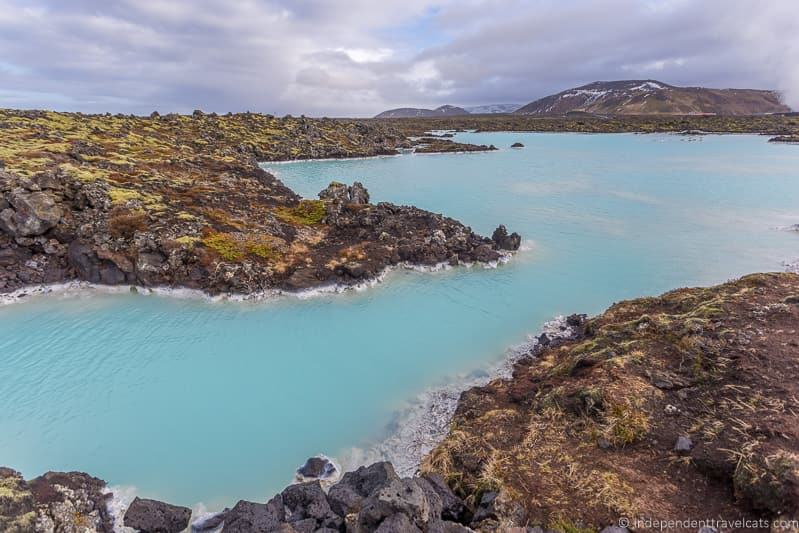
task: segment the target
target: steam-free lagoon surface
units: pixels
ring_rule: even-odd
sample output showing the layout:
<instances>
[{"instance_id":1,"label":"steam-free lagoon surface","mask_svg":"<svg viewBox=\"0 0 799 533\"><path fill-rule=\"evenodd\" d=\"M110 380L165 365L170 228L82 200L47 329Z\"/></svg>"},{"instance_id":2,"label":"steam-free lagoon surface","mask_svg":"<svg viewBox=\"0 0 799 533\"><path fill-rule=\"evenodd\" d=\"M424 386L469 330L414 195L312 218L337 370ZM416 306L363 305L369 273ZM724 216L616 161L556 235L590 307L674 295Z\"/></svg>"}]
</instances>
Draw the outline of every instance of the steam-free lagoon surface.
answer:
<instances>
[{"instance_id":1,"label":"steam-free lagoon surface","mask_svg":"<svg viewBox=\"0 0 799 533\"><path fill-rule=\"evenodd\" d=\"M596 135L498 133L457 135L459 141L493 144L503 149L494 153L427 155L267 165L300 194L311 198L332 180L365 183L374 200L412 204L457 218L486 235L501 222L524 237L523 251L497 269L461 268L437 273L395 272L374 289L305 299L289 297L259 302L217 302L129 293L33 296L23 303L0 307L0 464L12 466L31 478L47 470L80 470L172 503L220 508L242 498L262 501L291 480L295 467L319 451L338 458L352 457L351 448L367 449L384 437L397 409L428 388L485 366L555 315L576 312L597 313L616 300L655 294L678 286L712 284L754 271L783 270L783 261L799 259L799 233L779 229L799 222L799 147L772 144L757 136ZM527 145L522 149L507 149L516 140Z\"/></svg>"}]
</instances>

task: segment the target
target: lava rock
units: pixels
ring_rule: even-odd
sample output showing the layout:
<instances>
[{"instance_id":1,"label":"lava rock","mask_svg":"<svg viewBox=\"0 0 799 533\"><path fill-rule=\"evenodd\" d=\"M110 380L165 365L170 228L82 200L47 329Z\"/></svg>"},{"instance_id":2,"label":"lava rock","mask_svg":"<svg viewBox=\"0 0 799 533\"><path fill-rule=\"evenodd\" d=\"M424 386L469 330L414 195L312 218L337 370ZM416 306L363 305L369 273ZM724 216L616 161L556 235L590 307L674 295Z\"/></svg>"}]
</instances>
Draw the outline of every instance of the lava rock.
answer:
<instances>
[{"instance_id":1,"label":"lava rock","mask_svg":"<svg viewBox=\"0 0 799 533\"><path fill-rule=\"evenodd\" d=\"M450 488L442 477L437 474L425 474L421 479L425 480L436 492L441 501L441 517L445 520L449 520L463 523L467 509L463 501Z\"/></svg>"},{"instance_id":2,"label":"lava rock","mask_svg":"<svg viewBox=\"0 0 799 533\"><path fill-rule=\"evenodd\" d=\"M519 234L515 232L509 235L507 229L504 225L499 225L493 233L491 238L495 245L498 249L514 251L519 249L521 242L521 238Z\"/></svg>"},{"instance_id":3,"label":"lava rock","mask_svg":"<svg viewBox=\"0 0 799 533\"><path fill-rule=\"evenodd\" d=\"M319 481L317 480L288 486L281 494L283 503L287 512L286 521L290 523L311 519L315 520L314 530L320 527L340 528L344 521L331 508Z\"/></svg>"},{"instance_id":4,"label":"lava rock","mask_svg":"<svg viewBox=\"0 0 799 533\"><path fill-rule=\"evenodd\" d=\"M498 496L498 493L494 491L488 491L483 494L474 515L472 523L478 523L484 520L496 518L495 503Z\"/></svg>"},{"instance_id":5,"label":"lava rock","mask_svg":"<svg viewBox=\"0 0 799 533\"><path fill-rule=\"evenodd\" d=\"M421 477L411 479L423 491L428 503L429 509L430 520L440 518L443 512L443 502L436 489L430 481Z\"/></svg>"},{"instance_id":6,"label":"lava rock","mask_svg":"<svg viewBox=\"0 0 799 533\"><path fill-rule=\"evenodd\" d=\"M311 478L324 479L333 476L337 471L336 466L328 459L324 457L312 457L307 460L303 466L297 469L297 474L305 478Z\"/></svg>"},{"instance_id":7,"label":"lava rock","mask_svg":"<svg viewBox=\"0 0 799 533\"><path fill-rule=\"evenodd\" d=\"M391 463L387 462L379 462L366 467L361 467L352 472L347 472L337 484L330 488L328 495L328 500L331 507L339 516L345 516L351 513L359 511L364 500L376 490L393 480L399 479Z\"/></svg>"},{"instance_id":8,"label":"lava rock","mask_svg":"<svg viewBox=\"0 0 799 533\"><path fill-rule=\"evenodd\" d=\"M128 508L124 516L124 525L138 530L144 533L178 533L185 530L188 526L192 512L189 508L172 505L158 501L136 497Z\"/></svg>"},{"instance_id":9,"label":"lava rock","mask_svg":"<svg viewBox=\"0 0 799 533\"><path fill-rule=\"evenodd\" d=\"M525 145L520 142L516 142L511 145L511 148L523 148L524 146Z\"/></svg>"},{"instance_id":10,"label":"lava rock","mask_svg":"<svg viewBox=\"0 0 799 533\"><path fill-rule=\"evenodd\" d=\"M328 186L318 194L318 197L323 200L341 203L347 203L349 200L349 189L347 185L339 182L331 182Z\"/></svg>"},{"instance_id":11,"label":"lava rock","mask_svg":"<svg viewBox=\"0 0 799 533\"><path fill-rule=\"evenodd\" d=\"M369 204L370 196L367 190L361 182L354 182L352 186L337 182L331 182L329 186L320 192L318 196L322 200L343 204L347 204L364 205Z\"/></svg>"},{"instance_id":12,"label":"lava rock","mask_svg":"<svg viewBox=\"0 0 799 533\"><path fill-rule=\"evenodd\" d=\"M368 498L363 501L362 507L358 515L358 526L364 531L372 531L385 520L397 514L405 514L416 527L423 528L433 518L430 503L424 490L412 479L405 479L393 479L383 486L372 493Z\"/></svg>"},{"instance_id":13,"label":"lava rock","mask_svg":"<svg viewBox=\"0 0 799 533\"><path fill-rule=\"evenodd\" d=\"M67 251L67 255L70 265L74 267L81 278L92 283L119 284L128 281L133 281L114 262L100 259L92 247L78 241L73 241L70 245Z\"/></svg>"},{"instance_id":14,"label":"lava rock","mask_svg":"<svg viewBox=\"0 0 799 533\"><path fill-rule=\"evenodd\" d=\"M0 212L0 228L13 236L36 236L44 233L55 226L60 221L64 211L55 201L51 194L44 192L28 192L22 189L16 189L8 196L8 202L13 208L7 208Z\"/></svg>"},{"instance_id":15,"label":"lava rock","mask_svg":"<svg viewBox=\"0 0 799 533\"><path fill-rule=\"evenodd\" d=\"M474 533L472 529L455 522L443 520L433 520L428 526L427 533Z\"/></svg>"},{"instance_id":16,"label":"lava rock","mask_svg":"<svg viewBox=\"0 0 799 533\"><path fill-rule=\"evenodd\" d=\"M279 494L267 503L263 504L240 500L228 513L221 533L266 533L275 531L280 529L285 519L285 513L282 498Z\"/></svg>"},{"instance_id":17,"label":"lava rock","mask_svg":"<svg viewBox=\"0 0 799 533\"><path fill-rule=\"evenodd\" d=\"M114 530L113 519L109 514L107 502L113 495L107 491L106 483L102 480L81 472L49 472L28 482L37 504L37 531L95 531L99 533L110 533Z\"/></svg>"},{"instance_id":18,"label":"lava rock","mask_svg":"<svg viewBox=\"0 0 799 533\"><path fill-rule=\"evenodd\" d=\"M406 514L398 513L388 517L379 525L374 533L420 533L423 531L415 526Z\"/></svg>"},{"instance_id":19,"label":"lava rock","mask_svg":"<svg viewBox=\"0 0 799 533\"><path fill-rule=\"evenodd\" d=\"M368 204L370 200L370 196L367 190L362 183L358 182L354 182L352 186L349 189L349 197L350 203L359 205Z\"/></svg>"},{"instance_id":20,"label":"lava rock","mask_svg":"<svg viewBox=\"0 0 799 533\"><path fill-rule=\"evenodd\" d=\"M0 531L23 531L33 526L35 503L34 498L27 484L18 472L9 468L0 467L0 487L2 491L0 495Z\"/></svg>"}]
</instances>

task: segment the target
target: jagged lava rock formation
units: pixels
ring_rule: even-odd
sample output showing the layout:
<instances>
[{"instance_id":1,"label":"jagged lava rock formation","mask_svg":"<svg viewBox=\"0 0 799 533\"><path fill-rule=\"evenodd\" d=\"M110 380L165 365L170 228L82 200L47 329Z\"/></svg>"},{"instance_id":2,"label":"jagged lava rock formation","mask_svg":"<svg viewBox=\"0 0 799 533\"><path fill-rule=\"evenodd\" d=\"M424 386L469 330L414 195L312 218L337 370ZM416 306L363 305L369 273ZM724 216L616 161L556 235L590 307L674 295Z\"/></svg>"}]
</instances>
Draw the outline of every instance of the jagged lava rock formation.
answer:
<instances>
[{"instance_id":1,"label":"jagged lava rock formation","mask_svg":"<svg viewBox=\"0 0 799 533\"><path fill-rule=\"evenodd\" d=\"M256 162L288 158L341 157L389 154L409 145L405 137L383 125L344 121L279 118L254 114L133 117L2 111L0 119L0 293L35 284L79 280L97 283L194 288L211 293L251 293L279 288L294 290L334 283L353 284L375 276L388 266L404 262L424 265L498 260L503 245L478 235L455 220L415 208L382 203L371 205L362 186L354 187L352 195L338 196L323 193L320 200L303 200L272 175L259 168Z\"/></svg>"}]
</instances>

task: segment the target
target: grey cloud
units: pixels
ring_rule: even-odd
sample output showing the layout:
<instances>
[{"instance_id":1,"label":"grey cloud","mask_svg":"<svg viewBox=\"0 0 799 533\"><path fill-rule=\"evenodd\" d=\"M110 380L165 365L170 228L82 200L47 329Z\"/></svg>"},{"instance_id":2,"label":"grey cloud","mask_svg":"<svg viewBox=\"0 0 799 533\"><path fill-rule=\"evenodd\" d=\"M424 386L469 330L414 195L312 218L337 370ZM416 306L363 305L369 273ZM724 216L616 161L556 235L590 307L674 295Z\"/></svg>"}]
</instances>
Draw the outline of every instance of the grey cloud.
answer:
<instances>
[{"instance_id":1,"label":"grey cloud","mask_svg":"<svg viewBox=\"0 0 799 533\"><path fill-rule=\"evenodd\" d=\"M783 91L789 104L799 106L799 7L794 0L703 0L576 0L565 2L550 0L391 0L375 1L275 0L108 0L102 1L0 0L0 106L148 113L152 110L185 112L197 108L222 112L243 110L316 115L368 115L393 106L525 102L568 87L600 79L655 78L674 84L775 88Z\"/></svg>"}]
</instances>

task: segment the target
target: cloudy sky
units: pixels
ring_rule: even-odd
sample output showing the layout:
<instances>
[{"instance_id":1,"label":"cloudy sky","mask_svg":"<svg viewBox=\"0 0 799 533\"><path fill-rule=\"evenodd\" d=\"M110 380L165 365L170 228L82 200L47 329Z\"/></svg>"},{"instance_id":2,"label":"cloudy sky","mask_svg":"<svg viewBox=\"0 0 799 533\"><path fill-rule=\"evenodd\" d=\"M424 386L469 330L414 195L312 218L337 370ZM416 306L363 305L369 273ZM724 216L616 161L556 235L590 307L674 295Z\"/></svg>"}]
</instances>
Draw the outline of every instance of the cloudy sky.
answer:
<instances>
[{"instance_id":1,"label":"cloudy sky","mask_svg":"<svg viewBox=\"0 0 799 533\"><path fill-rule=\"evenodd\" d=\"M248 110L279 114L305 114L315 116L367 116L391 107L527 102L560 90L597 80L652 78L673 84L779 89L788 104L799 109L799 0L204 0L0 0L0 107L147 113L153 110L187 112L197 108L219 112Z\"/></svg>"}]
</instances>

